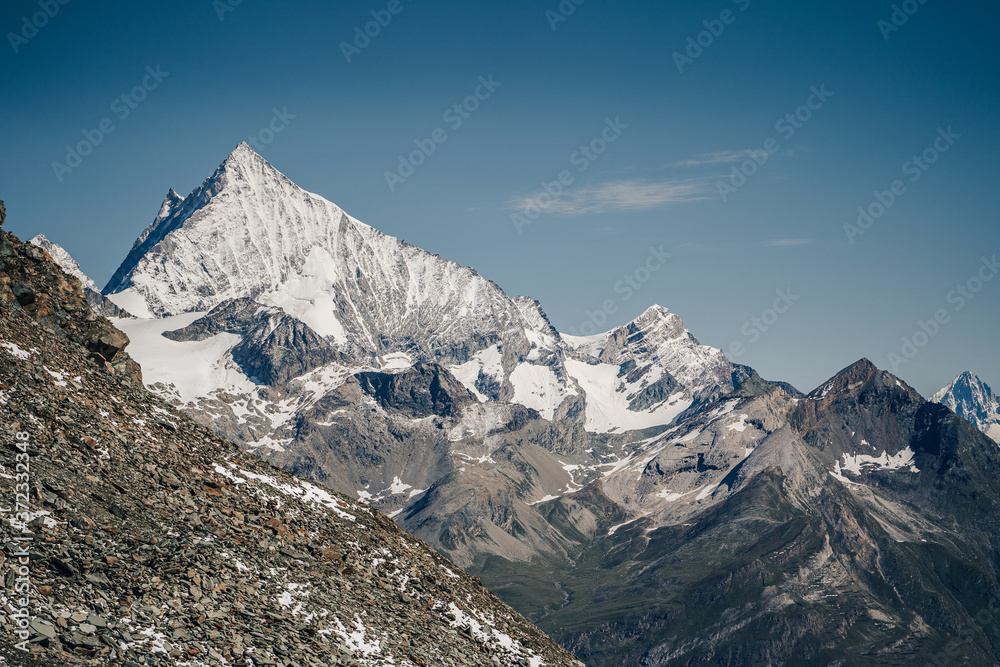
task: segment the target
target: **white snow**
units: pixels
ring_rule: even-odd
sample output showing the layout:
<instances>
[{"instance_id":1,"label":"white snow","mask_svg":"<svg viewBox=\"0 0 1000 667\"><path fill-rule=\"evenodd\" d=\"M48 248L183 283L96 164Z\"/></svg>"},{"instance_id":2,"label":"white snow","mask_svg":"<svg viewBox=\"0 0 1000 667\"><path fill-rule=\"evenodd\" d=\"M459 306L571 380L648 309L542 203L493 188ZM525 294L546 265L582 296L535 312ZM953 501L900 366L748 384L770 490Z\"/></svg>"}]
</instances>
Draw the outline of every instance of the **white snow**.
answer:
<instances>
[{"instance_id":1,"label":"white snow","mask_svg":"<svg viewBox=\"0 0 1000 667\"><path fill-rule=\"evenodd\" d=\"M385 356L382 365L382 370L386 371L407 369L414 364L414 360L411 355L399 352L401 353L392 353Z\"/></svg>"},{"instance_id":2,"label":"white snow","mask_svg":"<svg viewBox=\"0 0 1000 667\"><path fill-rule=\"evenodd\" d=\"M840 478L844 472L850 472L859 476L863 471L884 470L889 471L907 469L915 473L920 472L914 462L914 452L908 447L891 456L885 451L878 457L862 454L855 455L843 454L843 466L840 460L835 461L834 476Z\"/></svg>"},{"instance_id":3,"label":"white snow","mask_svg":"<svg viewBox=\"0 0 1000 667\"><path fill-rule=\"evenodd\" d=\"M610 536L614 535L619 529L637 521L640 517L636 517L634 518L619 524L612 526L608 531L607 535Z\"/></svg>"},{"instance_id":4,"label":"white snow","mask_svg":"<svg viewBox=\"0 0 1000 667\"><path fill-rule=\"evenodd\" d=\"M112 294L106 296L111 302L138 318L152 319L153 315L150 311L145 298L133 287L118 293ZM129 349L131 354L132 348Z\"/></svg>"},{"instance_id":5,"label":"white snow","mask_svg":"<svg viewBox=\"0 0 1000 667\"><path fill-rule=\"evenodd\" d=\"M492 378L500 378L503 374L501 346L494 346L485 349L474 355L469 361L459 365L455 365L448 368L454 377L482 401L486 402L487 398L477 390L476 385L480 372Z\"/></svg>"},{"instance_id":6,"label":"white snow","mask_svg":"<svg viewBox=\"0 0 1000 667\"><path fill-rule=\"evenodd\" d=\"M132 342L128 349L130 353L142 368L144 384L149 385L161 382L174 385L182 400L186 402L209 395L216 390L250 391L255 387L235 365L226 363L227 352L241 340L236 334L221 333L202 341L176 342L162 336L163 332L182 328L201 318L206 313L188 313L181 315L154 320L146 319L114 319L114 324L126 333Z\"/></svg>"},{"instance_id":7,"label":"white snow","mask_svg":"<svg viewBox=\"0 0 1000 667\"><path fill-rule=\"evenodd\" d=\"M408 490L414 488L410 485L405 483L398 477L394 477L392 485L390 487L390 493L394 495L401 495L406 494Z\"/></svg>"},{"instance_id":8,"label":"white snow","mask_svg":"<svg viewBox=\"0 0 1000 667\"><path fill-rule=\"evenodd\" d=\"M59 245L49 240L44 235L40 234L29 240L29 243L44 249L49 253L55 263L65 272L79 279L82 287L91 289L95 291L100 291L96 284L85 274L80 266L72 256L63 248Z\"/></svg>"},{"instance_id":9,"label":"white snow","mask_svg":"<svg viewBox=\"0 0 1000 667\"><path fill-rule=\"evenodd\" d=\"M510 381L514 388L514 402L536 410L547 420L553 419L555 411L567 396L576 395L576 391L561 383L552 369L547 366L541 366L523 362L516 367L510 375Z\"/></svg>"},{"instance_id":10,"label":"white snow","mask_svg":"<svg viewBox=\"0 0 1000 667\"><path fill-rule=\"evenodd\" d=\"M597 359L606 346L609 332L588 336L573 336L562 332L559 337L572 349L580 353Z\"/></svg>"},{"instance_id":11,"label":"white snow","mask_svg":"<svg viewBox=\"0 0 1000 667\"><path fill-rule=\"evenodd\" d=\"M708 485L696 496L696 500L700 501L705 499L709 497L715 490L719 484L717 483Z\"/></svg>"},{"instance_id":12,"label":"white snow","mask_svg":"<svg viewBox=\"0 0 1000 667\"><path fill-rule=\"evenodd\" d=\"M593 432L604 433L615 430L627 431L668 424L691 405L691 401L684 398L682 394L676 394L651 411L637 412L629 409L627 392L615 390L618 385L620 366L608 364L588 364L579 360L565 359L565 366L568 373L580 385L586 396L586 430Z\"/></svg>"},{"instance_id":13,"label":"white snow","mask_svg":"<svg viewBox=\"0 0 1000 667\"><path fill-rule=\"evenodd\" d=\"M742 414L738 422L731 424L727 426L728 430L740 432L744 432L747 427L746 421L750 415Z\"/></svg>"},{"instance_id":14,"label":"white snow","mask_svg":"<svg viewBox=\"0 0 1000 667\"><path fill-rule=\"evenodd\" d=\"M309 250L299 274L286 281L275 291L264 295L260 298L261 303L281 308L287 313L302 321L319 334L341 343L347 342L347 336L343 327L335 313L336 282L341 276L341 268L329 251L321 247L314 247Z\"/></svg>"},{"instance_id":15,"label":"white snow","mask_svg":"<svg viewBox=\"0 0 1000 667\"><path fill-rule=\"evenodd\" d=\"M37 349L32 348L30 352L24 350L14 343L10 342L0 342L0 347L6 350L15 357L21 360L27 360L32 354L37 352Z\"/></svg>"}]
</instances>

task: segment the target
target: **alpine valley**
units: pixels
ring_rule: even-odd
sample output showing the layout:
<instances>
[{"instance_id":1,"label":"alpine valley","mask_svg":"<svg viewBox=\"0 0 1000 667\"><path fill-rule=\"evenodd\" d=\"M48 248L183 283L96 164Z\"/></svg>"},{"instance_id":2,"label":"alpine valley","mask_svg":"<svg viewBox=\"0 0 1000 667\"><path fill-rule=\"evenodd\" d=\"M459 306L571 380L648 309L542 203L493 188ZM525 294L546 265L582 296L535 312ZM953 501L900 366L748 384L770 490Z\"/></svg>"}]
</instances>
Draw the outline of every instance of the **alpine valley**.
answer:
<instances>
[{"instance_id":1,"label":"alpine valley","mask_svg":"<svg viewBox=\"0 0 1000 667\"><path fill-rule=\"evenodd\" d=\"M100 295L63 249L41 238L35 241L82 283L89 302L127 335L144 384L176 409L267 461L379 510L466 570L588 665L994 665L1000 662L1000 617L995 617L1000 569L1000 448L967 420L973 395L985 406L979 426L997 428L996 399L979 385L958 384L934 403L864 359L843 370L806 396L786 383L770 382L695 339L677 315L655 304L627 325L585 339L558 333L532 297L512 297L477 272L381 233L293 183L242 143L203 184L184 198L172 190Z\"/></svg>"}]
</instances>

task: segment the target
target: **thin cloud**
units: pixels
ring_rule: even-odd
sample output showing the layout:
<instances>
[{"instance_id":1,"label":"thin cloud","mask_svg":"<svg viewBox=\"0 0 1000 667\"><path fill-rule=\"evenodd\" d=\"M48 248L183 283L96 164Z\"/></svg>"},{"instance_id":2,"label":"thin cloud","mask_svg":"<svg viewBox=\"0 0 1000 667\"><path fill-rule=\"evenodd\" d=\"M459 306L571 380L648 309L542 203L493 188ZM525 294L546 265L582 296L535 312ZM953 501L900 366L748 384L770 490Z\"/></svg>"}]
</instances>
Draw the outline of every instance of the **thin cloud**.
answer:
<instances>
[{"instance_id":1,"label":"thin cloud","mask_svg":"<svg viewBox=\"0 0 1000 667\"><path fill-rule=\"evenodd\" d=\"M507 203L507 209L522 211L537 208L543 213L552 213L564 215L577 215L625 211L637 211L654 209L671 204L705 200L709 199L707 186L702 182L673 180L665 181L623 180L567 190L555 198L543 190L524 196L512 198Z\"/></svg>"},{"instance_id":2,"label":"thin cloud","mask_svg":"<svg viewBox=\"0 0 1000 667\"><path fill-rule=\"evenodd\" d=\"M765 152L760 150L741 150L737 151L721 151L710 153L701 154L689 159L669 164L668 167L693 167L709 165L730 164L742 161L748 159L754 155L759 155Z\"/></svg>"},{"instance_id":3,"label":"thin cloud","mask_svg":"<svg viewBox=\"0 0 1000 667\"><path fill-rule=\"evenodd\" d=\"M776 239L766 243L764 247L794 247L814 244L816 241L813 239Z\"/></svg>"}]
</instances>

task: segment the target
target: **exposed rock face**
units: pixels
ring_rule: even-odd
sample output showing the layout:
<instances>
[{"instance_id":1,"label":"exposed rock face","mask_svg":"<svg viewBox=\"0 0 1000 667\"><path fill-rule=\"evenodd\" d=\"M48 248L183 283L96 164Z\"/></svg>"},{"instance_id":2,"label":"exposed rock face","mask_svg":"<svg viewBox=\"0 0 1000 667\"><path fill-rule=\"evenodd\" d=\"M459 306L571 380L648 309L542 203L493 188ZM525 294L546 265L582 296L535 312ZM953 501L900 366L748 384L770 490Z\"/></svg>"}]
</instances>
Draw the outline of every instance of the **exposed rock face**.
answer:
<instances>
[{"instance_id":1,"label":"exposed rock face","mask_svg":"<svg viewBox=\"0 0 1000 667\"><path fill-rule=\"evenodd\" d=\"M1000 444L1000 397L996 396L988 385L971 373L967 372L961 375L950 385L933 396L932 401L945 405L969 421Z\"/></svg>"},{"instance_id":2,"label":"exposed rock face","mask_svg":"<svg viewBox=\"0 0 1000 667\"><path fill-rule=\"evenodd\" d=\"M361 372L356 377L363 391L374 398L385 409L391 409L402 412L412 418L422 418L434 415L443 416L457 415L463 407L477 403L475 397L449 373L439 366L431 366L419 363L408 369L398 373Z\"/></svg>"},{"instance_id":3,"label":"exposed rock face","mask_svg":"<svg viewBox=\"0 0 1000 667\"><path fill-rule=\"evenodd\" d=\"M165 332L163 336L176 341L201 341L220 333L238 334L243 338L230 352L233 359L253 382L273 386L283 385L292 378L301 376L327 364L349 362L346 358L308 326L278 309L265 307L247 298L224 301L204 317L182 329Z\"/></svg>"},{"instance_id":4,"label":"exposed rock face","mask_svg":"<svg viewBox=\"0 0 1000 667\"><path fill-rule=\"evenodd\" d=\"M14 509L16 469L29 478L28 514L9 514L0 525L0 567L7 582L0 611L0 653L8 664L59 667L70 665L310 665L315 667L449 664L486 666L530 664L572 667L583 666L465 573L371 508L283 472L213 435L126 378L95 366L75 338L87 339L84 297L42 251L4 234L0 241L0 281L6 290L0 313L0 471L0 493ZM22 606L12 594L18 573L21 544L28 550L24 568L29 574L26 654L17 648L15 610ZM28 285L35 300L21 305L10 286ZM55 316L39 315L34 306L43 303Z\"/></svg>"},{"instance_id":5,"label":"exposed rock face","mask_svg":"<svg viewBox=\"0 0 1000 667\"><path fill-rule=\"evenodd\" d=\"M541 504L540 509L566 538L568 562L550 558L528 564L492 560L482 574L493 587L591 665L737 665L922 664L948 647L955 664L988 665L998 660L1000 604L998 520L1000 453L980 432L942 406L925 401L903 383L863 359L797 403L779 389L756 378L654 439L580 492Z\"/></svg>"},{"instance_id":6,"label":"exposed rock face","mask_svg":"<svg viewBox=\"0 0 1000 667\"><path fill-rule=\"evenodd\" d=\"M54 262L68 274L80 280L82 290L94 313L110 318L121 318L132 317L129 313L112 302L101 294L96 284L85 274L80 266L76 261L67 251L57 244L52 242L40 233L28 242L45 250Z\"/></svg>"},{"instance_id":7,"label":"exposed rock face","mask_svg":"<svg viewBox=\"0 0 1000 667\"><path fill-rule=\"evenodd\" d=\"M0 309L21 311L36 322L51 331L82 346L102 364L107 364L137 381L142 381L138 368L124 350L129 341L127 336L110 324L107 319L93 313L82 292L79 279L66 273L51 261L47 253L35 245L23 243L11 234L0 230Z\"/></svg>"}]
</instances>

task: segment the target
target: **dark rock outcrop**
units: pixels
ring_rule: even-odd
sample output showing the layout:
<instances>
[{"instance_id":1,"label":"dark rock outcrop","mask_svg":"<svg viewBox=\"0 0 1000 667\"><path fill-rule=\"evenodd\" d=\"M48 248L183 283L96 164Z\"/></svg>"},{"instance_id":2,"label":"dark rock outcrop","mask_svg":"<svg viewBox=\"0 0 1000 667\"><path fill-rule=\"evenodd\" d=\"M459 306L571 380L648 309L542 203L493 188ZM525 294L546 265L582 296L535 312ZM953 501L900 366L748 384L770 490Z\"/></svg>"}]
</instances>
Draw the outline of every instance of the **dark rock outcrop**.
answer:
<instances>
[{"instance_id":1,"label":"dark rock outcrop","mask_svg":"<svg viewBox=\"0 0 1000 667\"><path fill-rule=\"evenodd\" d=\"M270 386L277 386L327 364L335 362L347 364L352 362L304 323L276 308L266 307L248 298L227 300L187 327L162 334L174 341L200 341L220 333L230 333L242 336L242 340L232 351L233 358L247 376L256 382Z\"/></svg>"},{"instance_id":2,"label":"dark rock outcrop","mask_svg":"<svg viewBox=\"0 0 1000 667\"><path fill-rule=\"evenodd\" d=\"M141 375L138 367L124 351L129 342L128 337L116 328L105 318L94 313L87 302L78 279L67 274L51 261L47 253L39 247L21 241L8 232L0 230L0 309L21 311L37 323L60 336L85 348L96 361L126 375L136 381L141 383Z\"/></svg>"},{"instance_id":3,"label":"dark rock outcrop","mask_svg":"<svg viewBox=\"0 0 1000 667\"><path fill-rule=\"evenodd\" d=\"M363 372L356 376L363 391L373 397L384 409L402 412L414 418L420 418L434 415L445 416L456 414L462 407L477 402L475 397L445 369L441 366L418 363L411 368L399 373Z\"/></svg>"}]
</instances>

